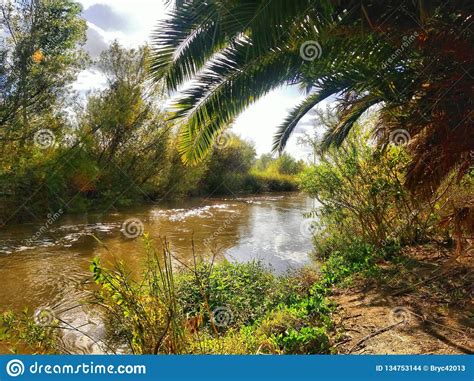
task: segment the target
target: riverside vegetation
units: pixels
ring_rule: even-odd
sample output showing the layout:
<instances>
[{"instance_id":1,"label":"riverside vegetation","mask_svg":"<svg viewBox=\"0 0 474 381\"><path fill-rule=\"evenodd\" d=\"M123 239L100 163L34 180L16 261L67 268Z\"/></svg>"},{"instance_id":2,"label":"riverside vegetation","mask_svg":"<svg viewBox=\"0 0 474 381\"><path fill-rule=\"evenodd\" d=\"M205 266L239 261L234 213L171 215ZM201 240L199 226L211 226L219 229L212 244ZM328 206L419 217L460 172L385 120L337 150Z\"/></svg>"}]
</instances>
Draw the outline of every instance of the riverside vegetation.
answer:
<instances>
[{"instance_id":1,"label":"riverside vegetation","mask_svg":"<svg viewBox=\"0 0 474 381\"><path fill-rule=\"evenodd\" d=\"M359 125L340 150L329 151L300 175L300 187L318 200L319 206L309 214L315 218L312 227L314 233L315 255L320 266L292 271L285 275L276 275L261 262L231 263L202 258L195 252L193 266L185 265L174 257L166 241L152 242L146 235L143 242L147 257L142 274L132 274L125 263L102 264L98 258L91 265L92 277L99 288L88 302L101 307L107 329L107 335L100 344L104 351L113 353L123 351L137 354L150 353L245 353L297 354L338 353L337 346L348 336L343 326L334 322L338 306L332 297L336 291L347 289L357 278L369 283L380 282L387 278L397 283L397 274L392 271L404 260L403 247L439 241L437 245L450 247L450 231L440 223L448 200L472 191L474 177L470 173L458 187L448 183L429 203L413 199L402 185L404 167L408 158L404 147L392 146L374 156L367 127ZM31 351L55 352L63 350L60 339L62 322L57 320L49 327L38 328L31 320L31 314L25 313L22 318L7 313L3 318L3 338L13 346L27 343ZM463 284L456 290L468 298L468 284ZM459 297L450 301L455 305L467 301ZM364 123L372 123L369 117Z\"/></svg>"},{"instance_id":2,"label":"riverside vegetation","mask_svg":"<svg viewBox=\"0 0 474 381\"><path fill-rule=\"evenodd\" d=\"M177 146L177 136L169 119L170 115L163 108L164 99L162 85L152 85L148 78L149 48L125 49L115 42L96 60L91 62L80 48L84 35L83 21L79 17L80 8L75 3L64 0L41 5L35 11L42 15L46 13L60 33L44 25L31 25L30 10L11 9L4 4L6 18L1 21L16 28L17 39L5 39L2 44L2 57L12 56L12 62L24 67L24 71L18 72L8 65L2 66L0 74L2 80L0 114L4 119L0 133L0 225L10 222L31 220L32 215L40 217L55 213L60 209L65 213L78 213L94 210L117 208L164 199L178 199L182 197L297 190L296 176L305 166L287 154L280 157L266 155L257 161L254 145L232 133L223 134L207 159L198 165L192 167L182 164ZM83 100L70 86L78 71L87 67L94 67L107 79L105 88L88 93ZM24 83L28 84L25 95L33 104L19 103L21 92L17 87ZM29 35L20 33L20 28L38 28L39 35L32 40ZM29 93L39 91L44 98L38 98ZM51 81L50 88L45 87L44 81ZM55 43L54 49L49 45L52 38Z\"/></svg>"}]
</instances>

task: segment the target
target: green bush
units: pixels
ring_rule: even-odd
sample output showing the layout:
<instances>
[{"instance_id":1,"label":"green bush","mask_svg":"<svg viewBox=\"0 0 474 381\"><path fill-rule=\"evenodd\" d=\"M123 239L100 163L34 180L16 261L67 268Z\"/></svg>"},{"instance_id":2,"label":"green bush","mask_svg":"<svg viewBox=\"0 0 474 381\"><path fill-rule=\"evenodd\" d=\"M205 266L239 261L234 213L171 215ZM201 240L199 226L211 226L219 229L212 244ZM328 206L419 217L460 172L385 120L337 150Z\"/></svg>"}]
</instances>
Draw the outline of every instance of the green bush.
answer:
<instances>
[{"instance_id":1,"label":"green bush","mask_svg":"<svg viewBox=\"0 0 474 381\"><path fill-rule=\"evenodd\" d=\"M57 329L59 321L55 320L46 325L36 324L33 311L26 309L19 313L15 313L8 311L0 315L0 344L6 345L10 352L25 354L47 354L60 353L64 349L61 342L59 330Z\"/></svg>"},{"instance_id":2,"label":"green bush","mask_svg":"<svg viewBox=\"0 0 474 381\"><path fill-rule=\"evenodd\" d=\"M295 176L287 175L283 175L278 173L260 172L254 170L248 177L252 179L253 185L254 187L253 192L277 192L298 191L298 184L297 180Z\"/></svg>"},{"instance_id":3,"label":"green bush","mask_svg":"<svg viewBox=\"0 0 474 381\"><path fill-rule=\"evenodd\" d=\"M317 254L325 259L334 251L343 251L355 241L362 241L379 248L394 243L404 244L413 243L423 238L430 221L429 204L423 205L410 195L404 186L404 171L409 159L403 147L389 146L383 151L374 151L369 135L360 128L338 149L332 149L320 157L319 163L308 167L299 177L301 189L317 200L320 205L311 213L316 220L316 228L314 241Z\"/></svg>"},{"instance_id":4,"label":"green bush","mask_svg":"<svg viewBox=\"0 0 474 381\"><path fill-rule=\"evenodd\" d=\"M353 242L343 250L338 250L331 253L321 266L321 283L324 287L328 288L345 280L355 273L359 273L374 268L377 257L373 246L362 242Z\"/></svg>"},{"instance_id":5,"label":"green bush","mask_svg":"<svg viewBox=\"0 0 474 381\"><path fill-rule=\"evenodd\" d=\"M208 303L211 312L219 308L226 308L230 316L228 323L223 328L227 329L233 326L238 326L252 323L263 316L269 310L277 306L283 299L281 282L260 262L253 261L246 263L230 263L226 262L212 267L206 263L199 264L193 272L184 271L176 276L176 290L178 301L186 315L194 315L203 311L208 315L209 311L204 310L204 302Z\"/></svg>"},{"instance_id":6,"label":"green bush","mask_svg":"<svg viewBox=\"0 0 474 381\"><path fill-rule=\"evenodd\" d=\"M320 320L320 315L316 314L312 311L308 310L308 304L304 303L289 306L285 306L275 311L270 312L255 328L255 335L260 338L260 342L266 342L266 350L272 353L313 354L329 353L330 347L328 332L328 326Z\"/></svg>"}]
</instances>

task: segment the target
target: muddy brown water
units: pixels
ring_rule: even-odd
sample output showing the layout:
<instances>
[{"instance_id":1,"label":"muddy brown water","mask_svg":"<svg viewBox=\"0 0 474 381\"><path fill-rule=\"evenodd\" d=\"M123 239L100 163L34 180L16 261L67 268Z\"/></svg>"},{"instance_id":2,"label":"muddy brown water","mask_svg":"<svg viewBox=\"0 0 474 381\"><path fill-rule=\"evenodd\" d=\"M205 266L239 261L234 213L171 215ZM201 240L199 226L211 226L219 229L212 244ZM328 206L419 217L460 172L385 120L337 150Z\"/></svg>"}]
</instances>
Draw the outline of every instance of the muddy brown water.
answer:
<instances>
[{"instance_id":1,"label":"muddy brown water","mask_svg":"<svg viewBox=\"0 0 474 381\"><path fill-rule=\"evenodd\" d=\"M312 243L303 214L311 210L314 201L304 195L297 193L286 193L237 198L194 199L130 208L103 214L93 213L82 215L62 215L45 229L45 223L10 225L0 230L0 312L10 309L19 310L27 307L32 311L42 308L60 315L61 319L76 327L80 325L89 336L100 338L103 334L103 326L96 312L78 306L91 288L86 283L90 280L89 265L94 256L106 263L113 259L123 259L132 270L139 270L143 262L145 254L142 238L129 238L135 234L132 228L126 229L124 223L139 220L145 230L156 243L165 236L173 254L185 263L192 260L192 241L198 256L208 257L215 251L221 259L242 262L258 259L279 273L308 264ZM100 352L86 337L78 337L74 331L65 336L74 352Z\"/></svg>"}]
</instances>

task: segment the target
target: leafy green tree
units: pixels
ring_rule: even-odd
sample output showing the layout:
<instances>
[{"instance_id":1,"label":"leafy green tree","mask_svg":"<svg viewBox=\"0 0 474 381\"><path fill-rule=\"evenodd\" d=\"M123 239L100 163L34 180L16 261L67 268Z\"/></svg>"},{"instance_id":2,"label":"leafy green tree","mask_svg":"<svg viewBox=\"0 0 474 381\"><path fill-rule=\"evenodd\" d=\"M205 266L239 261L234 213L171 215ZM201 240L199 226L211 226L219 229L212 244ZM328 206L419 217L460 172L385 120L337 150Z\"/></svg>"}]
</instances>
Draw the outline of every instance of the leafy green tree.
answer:
<instances>
[{"instance_id":1,"label":"leafy green tree","mask_svg":"<svg viewBox=\"0 0 474 381\"><path fill-rule=\"evenodd\" d=\"M318 205L313 212L317 219L313 224L315 245L318 253L323 256L338 250L344 250L355 242L362 242L379 247L395 244L412 244L426 238L427 230L434 221L434 205L412 197L403 185L405 167L410 158L403 147L391 146L384 150L379 150L374 154L369 132L358 124L339 149L332 148L319 156L317 164L310 166L300 174L300 188L318 201Z\"/></svg>"},{"instance_id":2,"label":"leafy green tree","mask_svg":"<svg viewBox=\"0 0 474 381\"><path fill-rule=\"evenodd\" d=\"M288 153L284 153L276 158L271 154L264 154L259 157L254 166L254 170L261 172L266 172L285 175L295 175L299 173L303 170L305 166L304 161L300 160L298 161L289 154Z\"/></svg>"},{"instance_id":3,"label":"leafy green tree","mask_svg":"<svg viewBox=\"0 0 474 381\"><path fill-rule=\"evenodd\" d=\"M79 70L83 68L86 57L80 46L85 40L86 22L80 17L81 7L78 3L68 0L33 1L25 0L5 0L0 5L0 27L3 33L0 43L0 138L4 150L8 142L10 150L14 146L10 143L18 141L23 148L27 138L32 138L33 133L42 128L48 128L48 120L42 120L42 114L58 114L61 104L68 93L68 85L74 81Z\"/></svg>"},{"instance_id":4,"label":"leafy green tree","mask_svg":"<svg viewBox=\"0 0 474 381\"><path fill-rule=\"evenodd\" d=\"M175 116L182 122L180 150L186 162L195 162L203 158L217 138L245 108L270 91L284 85L296 85L307 90L306 99L292 110L277 132L274 142L274 151L281 151L301 119L322 101L337 96L339 104L338 123L327 132L322 146L327 149L330 145L340 146L360 116L375 104L380 110L379 124L376 130L379 143L385 146L402 128L412 154L406 182L414 188L430 192L453 170L466 174L474 147L471 92L473 63L471 18L472 10L467 1L370 1L354 0L345 2L300 0L208 1L172 1L170 17L159 24L154 42L153 73L156 79L164 80L170 93L192 79L192 83L175 102L178 109Z\"/></svg>"},{"instance_id":5,"label":"leafy green tree","mask_svg":"<svg viewBox=\"0 0 474 381\"><path fill-rule=\"evenodd\" d=\"M54 147L44 150L39 149L32 139L37 131L44 129L51 130L58 142L69 124L65 110L71 91L70 86L87 61L87 57L81 48L85 39L86 23L80 16L81 6L76 2L68 0L52 0L48 1L28 0L5 0L0 2L0 203L0 223L20 218L24 212L29 220L33 216L21 206L26 205L29 211L48 211L57 212L59 205L58 194L64 195L67 190L66 177L60 178L58 170L66 161L57 159Z\"/></svg>"},{"instance_id":6,"label":"leafy green tree","mask_svg":"<svg viewBox=\"0 0 474 381\"><path fill-rule=\"evenodd\" d=\"M287 153L283 153L283 154L279 156L275 163L278 173L286 175L295 175L301 172L304 168L304 162L300 160L301 161L296 161L292 156Z\"/></svg>"},{"instance_id":7,"label":"leafy green tree","mask_svg":"<svg viewBox=\"0 0 474 381\"><path fill-rule=\"evenodd\" d=\"M245 189L245 181L248 176L249 171L255 162L256 151L253 145L233 134L226 134L214 148L207 162L207 169L201 181L201 186L206 194L228 194L237 193Z\"/></svg>"},{"instance_id":8,"label":"leafy green tree","mask_svg":"<svg viewBox=\"0 0 474 381\"><path fill-rule=\"evenodd\" d=\"M255 168L259 171L265 171L274 160L274 158L272 154L270 153L265 153L267 154L262 154L257 160L255 164Z\"/></svg>"},{"instance_id":9,"label":"leafy green tree","mask_svg":"<svg viewBox=\"0 0 474 381\"><path fill-rule=\"evenodd\" d=\"M169 135L169 127L166 114L161 108L161 86L148 86L146 62L149 52L146 47L127 50L115 42L99 58L97 66L107 79L108 87L89 96L86 109L80 119L82 136L93 136L88 140L88 149L104 172L102 176L104 185L109 190L113 187L118 194L132 185L135 192L143 191L147 187L141 188L146 184L155 181L159 173L164 169Z\"/></svg>"}]
</instances>

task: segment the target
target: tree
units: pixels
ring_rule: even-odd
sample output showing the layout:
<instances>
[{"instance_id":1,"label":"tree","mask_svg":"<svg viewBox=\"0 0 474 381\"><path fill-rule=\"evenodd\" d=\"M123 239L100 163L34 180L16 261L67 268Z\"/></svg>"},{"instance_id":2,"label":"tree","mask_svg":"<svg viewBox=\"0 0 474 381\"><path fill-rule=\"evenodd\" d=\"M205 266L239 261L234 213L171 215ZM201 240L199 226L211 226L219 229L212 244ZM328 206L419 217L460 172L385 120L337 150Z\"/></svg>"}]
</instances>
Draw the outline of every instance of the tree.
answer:
<instances>
[{"instance_id":1,"label":"tree","mask_svg":"<svg viewBox=\"0 0 474 381\"><path fill-rule=\"evenodd\" d=\"M295 175L301 172L304 168L304 162L300 160L296 161L292 156L287 153L282 153L275 162L278 173L286 175Z\"/></svg>"},{"instance_id":2,"label":"tree","mask_svg":"<svg viewBox=\"0 0 474 381\"><path fill-rule=\"evenodd\" d=\"M233 134L228 133L220 139L219 143L213 149L207 161L207 170L204 174L201 180L201 186L205 193L210 195L215 194L228 194L237 193L243 191L245 187L245 182L249 172L255 161L256 152L253 144L246 141Z\"/></svg>"},{"instance_id":3,"label":"tree","mask_svg":"<svg viewBox=\"0 0 474 381\"><path fill-rule=\"evenodd\" d=\"M274 160L274 158L272 154L270 153L265 153L267 154L262 154L257 160L255 164L255 168L259 171L265 171Z\"/></svg>"},{"instance_id":4,"label":"tree","mask_svg":"<svg viewBox=\"0 0 474 381\"><path fill-rule=\"evenodd\" d=\"M316 220L314 224L315 232L314 242L319 255L324 256L338 250L344 251L354 242L361 241L378 247L395 244L412 244L426 238L427 230L435 218L433 203L421 203L419 199L411 197L403 185L403 170L409 158L403 147L391 146L384 150L378 150L374 153L368 129L358 124L339 149L331 148L319 156L317 164L309 166L300 175L300 188L318 201L317 206L313 211Z\"/></svg>"},{"instance_id":5,"label":"tree","mask_svg":"<svg viewBox=\"0 0 474 381\"><path fill-rule=\"evenodd\" d=\"M85 56L80 46L85 40L86 22L80 18L81 7L78 3L68 0L53 0L47 1L31 0L7 0L0 3L0 26L3 33L0 43L0 136L4 149L7 142L19 141L22 147L37 129L46 128L46 123L40 116L47 114L58 114L59 105L68 92L68 85L74 81L77 73L83 67Z\"/></svg>"},{"instance_id":6,"label":"tree","mask_svg":"<svg viewBox=\"0 0 474 381\"><path fill-rule=\"evenodd\" d=\"M112 167L118 170L117 177L126 179L124 187L130 186L130 182L135 185L140 186L147 182L163 169L168 143L169 127L166 114L162 110L160 104L162 91L159 85L149 86L147 79L147 70L146 63L149 52L147 47L127 50L115 42L99 58L97 66L107 79L108 87L103 90L89 96L86 109L81 118L81 132L83 136L93 135L90 145L91 152L100 166L106 168L109 174ZM116 184L116 180L110 179L111 184Z\"/></svg>"},{"instance_id":7,"label":"tree","mask_svg":"<svg viewBox=\"0 0 474 381\"><path fill-rule=\"evenodd\" d=\"M340 146L358 119L367 110L377 104L380 114L376 137L381 145L408 140L412 158L408 170L407 183L412 189L423 190L429 195L454 169L460 176L468 171L474 144L474 131L472 125L472 80L474 55L472 48L471 3L467 1L387 1L383 2L354 0L345 2L300 0L208 1L175 1L168 18L160 23L155 37L152 70L156 80L164 80L171 93L190 80L194 81L175 102L177 110L174 117L182 122L180 150L185 162L196 162L203 158L217 138L245 108L270 91L283 85L296 85L307 90L307 98L292 110L275 135L274 151L282 151L299 121L322 101L330 97L338 97L338 123L326 133L322 147Z\"/></svg>"}]
</instances>

